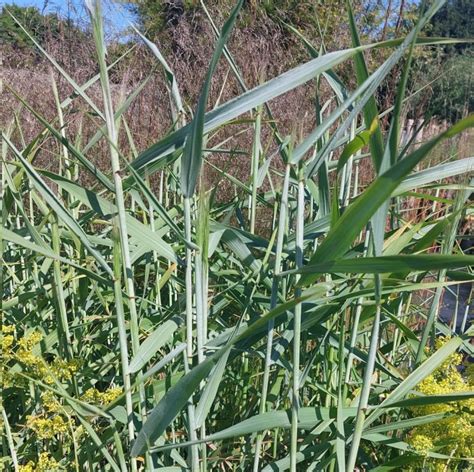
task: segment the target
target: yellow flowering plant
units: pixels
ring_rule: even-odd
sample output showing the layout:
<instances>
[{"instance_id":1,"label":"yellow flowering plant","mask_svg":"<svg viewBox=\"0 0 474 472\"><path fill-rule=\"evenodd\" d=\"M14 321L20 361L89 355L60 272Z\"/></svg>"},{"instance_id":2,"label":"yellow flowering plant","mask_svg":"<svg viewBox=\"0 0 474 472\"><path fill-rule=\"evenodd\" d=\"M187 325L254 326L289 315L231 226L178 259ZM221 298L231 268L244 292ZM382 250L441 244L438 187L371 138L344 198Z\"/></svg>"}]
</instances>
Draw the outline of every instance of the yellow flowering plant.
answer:
<instances>
[{"instance_id":1,"label":"yellow flowering plant","mask_svg":"<svg viewBox=\"0 0 474 472\"><path fill-rule=\"evenodd\" d=\"M441 459L427 459L433 471L438 467L442 470L451 470L449 467L456 467L457 459L474 457L474 399L467 399L461 401L413 407L411 412L417 416L439 413L446 413L446 418L431 423L420 425L412 429L408 437L408 442L419 453L426 456L427 452L436 452L452 457L450 464L446 464ZM472 365L465 368L463 374L462 355L458 353L454 353L447 358L433 373L429 375L418 385L417 390L424 395L430 395L457 394L474 390L473 371ZM435 344L437 350L446 342L448 338L439 338Z\"/></svg>"},{"instance_id":2,"label":"yellow flowering plant","mask_svg":"<svg viewBox=\"0 0 474 472\"><path fill-rule=\"evenodd\" d=\"M46 452L42 452L39 456L37 462L31 461L24 465L19 466L18 472L57 472L65 470L57 461Z\"/></svg>"},{"instance_id":3,"label":"yellow flowering plant","mask_svg":"<svg viewBox=\"0 0 474 472\"><path fill-rule=\"evenodd\" d=\"M68 425L66 420L61 416L56 414L50 417L39 416L35 416L31 415L27 416L27 427L33 431L39 439L51 439L58 435L67 433L68 429Z\"/></svg>"},{"instance_id":4,"label":"yellow flowering plant","mask_svg":"<svg viewBox=\"0 0 474 472\"><path fill-rule=\"evenodd\" d=\"M3 372L3 387L29 389L31 384L26 379L35 379L48 385L56 385L71 381L82 365L81 361L75 359L68 361L56 356L47 362L34 348L42 341L43 336L40 332L35 330L21 336L17 336L15 326L4 324L1 329L2 368ZM53 472L65 469L52 457L51 452L54 448L54 441L60 443L62 450L72 447L72 431L76 430L76 439L80 434L82 427L70 416L75 414L68 406L63 404L63 399L53 390L46 389L40 395L41 401L34 405L34 413L26 415L23 430L33 437L47 445L49 452L41 452L36 460L30 460L26 463L19 465L19 472ZM80 397L81 401L99 406L104 406L116 400L122 393L122 387L113 386L103 390L93 387L87 388ZM22 370L27 376L21 375Z\"/></svg>"},{"instance_id":5,"label":"yellow flowering plant","mask_svg":"<svg viewBox=\"0 0 474 472\"><path fill-rule=\"evenodd\" d=\"M122 388L118 387L111 387L102 392L95 388L91 387L92 388L87 389L81 398L83 401L94 404L99 405L106 405L113 402L115 400L122 394Z\"/></svg>"}]
</instances>

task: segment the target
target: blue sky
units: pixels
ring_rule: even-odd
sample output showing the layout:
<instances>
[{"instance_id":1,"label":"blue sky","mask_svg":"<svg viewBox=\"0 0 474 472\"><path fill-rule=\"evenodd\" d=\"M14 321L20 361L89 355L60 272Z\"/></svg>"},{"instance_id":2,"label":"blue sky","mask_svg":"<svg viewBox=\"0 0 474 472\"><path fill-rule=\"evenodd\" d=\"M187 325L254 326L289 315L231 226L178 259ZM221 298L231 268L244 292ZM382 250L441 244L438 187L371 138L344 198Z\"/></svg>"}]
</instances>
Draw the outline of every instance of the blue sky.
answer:
<instances>
[{"instance_id":1,"label":"blue sky","mask_svg":"<svg viewBox=\"0 0 474 472\"><path fill-rule=\"evenodd\" d=\"M0 0L0 6L7 4L14 4L20 6L32 6L37 7L40 11L49 12L58 12L61 16L66 17L70 16L80 23L87 22L88 17L83 0ZM106 31L110 34L119 33L129 26L128 21L133 20L133 16L123 5L124 2L119 3L112 0L102 0L103 10L106 27Z\"/></svg>"}]
</instances>

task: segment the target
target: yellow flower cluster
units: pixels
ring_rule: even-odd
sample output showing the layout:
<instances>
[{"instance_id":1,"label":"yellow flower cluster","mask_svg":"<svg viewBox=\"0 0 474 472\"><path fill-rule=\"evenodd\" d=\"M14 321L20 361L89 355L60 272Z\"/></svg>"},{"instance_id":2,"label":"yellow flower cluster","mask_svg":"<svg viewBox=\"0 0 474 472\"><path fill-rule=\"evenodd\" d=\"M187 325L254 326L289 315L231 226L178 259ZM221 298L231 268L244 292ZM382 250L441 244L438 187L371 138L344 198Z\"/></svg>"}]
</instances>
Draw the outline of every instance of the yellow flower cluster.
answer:
<instances>
[{"instance_id":1,"label":"yellow flower cluster","mask_svg":"<svg viewBox=\"0 0 474 472\"><path fill-rule=\"evenodd\" d=\"M434 449L438 452L455 457L472 457L474 453L474 398L461 401L415 407L411 410L418 416L445 412L448 417L439 421L418 426L412 430L408 439L413 448L424 455ZM425 378L418 386L417 390L426 395L456 394L474 390L474 379L471 373L467 372L465 377L457 370L462 361L462 356L456 353L451 356L430 375ZM447 339L439 339L435 345L438 350ZM439 461L433 461L433 471L439 465Z\"/></svg>"},{"instance_id":2,"label":"yellow flower cluster","mask_svg":"<svg viewBox=\"0 0 474 472\"><path fill-rule=\"evenodd\" d=\"M82 395L82 400L88 403L93 403L99 405L106 405L112 402L119 397L122 393L122 387L112 387L107 389L103 392L101 392L95 388L90 388Z\"/></svg>"},{"instance_id":3,"label":"yellow flower cluster","mask_svg":"<svg viewBox=\"0 0 474 472\"><path fill-rule=\"evenodd\" d=\"M53 413L57 413L62 411L62 406L60 402L58 401L53 392L49 391L45 391L47 392L42 393L41 398L43 406L48 412Z\"/></svg>"},{"instance_id":4,"label":"yellow flower cluster","mask_svg":"<svg viewBox=\"0 0 474 472\"><path fill-rule=\"evenodd\" d=\"M33 374L46 383L53 384L56 379L61 381L70 380L72 376L78 369L81 362L77 360L67 361L57 358L51 362L47 362L40 356L33 354L33 348L44 338L40 332L34 331L20 338L16 344L17 348L14 352L15 343L14 326L2 325L2 352L4 360L14 359L22 364Z\"/></svg>"},{"instance_id":5,"label":"yellow flower cluster","mask_svg":"<svg viewBox=\"0 0 474 472\"><path fill-rule=\"evenodd\" d=\"M43 337L41 333L36 331L34 331L29 334L19 339L18 343L20 351L21 350L26 351L30 351L41 341Z\"/></svg>"},{"instance_id":6,"label":"yellow flower cluster","mask_svg":"<svg viewBox=\"0 0 474 472\"><path fill-rule=\"evenodd\" d=\"M423 455L426 455L433 447L433 443L430 438L422 434L414 434L411 438L411 444L414 449L418 452Z\"/></svg>"},{"instance_id":7,"label":"yellow flower cluster","mask_svg":"<svg viewBox=\"0 0 474 472\"><path fill-rule=\"evenodd\" d=\"M46 418L41 416L33 416L29 415L31 416L27 416L27 427L34 431L38 438L43 439L52 439L57 435L66 433L68 430L68 425L61 415L55 415L50 418Z\"/></svg>"},{"instance_id":8,"label":"yellow flower cluster","mask_svg":"<svg viewBox=\"0 0 474 472\"><path fill-rule=\"evenodd\" d=\"M58 462L54 458L50 457L48 453L42 452L39 457L37 463L30 461L25 465L19 465L19 472L56 472L61 470Z\"/></svg>"},{"instance_id":9,"label":"yellow flower cluster","mask_svg":"<svg viewBox=\"0 0 474 472\"><path fill-rule=\"evenodd\" d=\"M79 361L75 360L69 362L61 359L55 359L52 363L42 366L40 370L41 374L43 378L46 383L50 384L54 383L54 379L63 380L71 380L73 374L78 370L80 363Z\"/></svg>"},{"instance_id":10,"label":"yellow flower cluster","mask_svg":"<svg viewBox=\"0 0 474 472\"><path fill-rule=\"evenodd\" d=\"M13 358L21 362L28 367L34 367L38 365L41 360L39 357L33 354L33 349L42 339L42 334L36 331L34 331L22 337L16 342L14 334L15 330L13 326L3 325L2 328L2 352L5 360ZM18 348L14 352L14 347Z\"/></svg>"},{"instance_id":11,"label":"yellow flower cluster","mask_svg":"<svg viewBox=\"0 0 474 472\"><path fill-rule=\"evenodd\" d=\"M1 334L2 334L1 343L2 353L2 357L5 358L11 350L11 348L14 342L14 327L12 326L6 325L2 325Z\"/></svg>"}]
</instances>

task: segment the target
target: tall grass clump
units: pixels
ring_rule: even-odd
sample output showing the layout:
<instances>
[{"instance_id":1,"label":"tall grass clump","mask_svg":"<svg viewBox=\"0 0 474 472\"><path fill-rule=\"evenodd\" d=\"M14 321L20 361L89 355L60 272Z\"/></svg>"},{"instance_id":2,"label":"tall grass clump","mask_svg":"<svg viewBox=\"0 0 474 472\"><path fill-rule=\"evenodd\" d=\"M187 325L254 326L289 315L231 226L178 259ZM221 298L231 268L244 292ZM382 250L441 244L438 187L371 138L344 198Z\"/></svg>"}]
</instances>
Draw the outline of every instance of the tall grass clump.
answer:
<instances>
[{"instance_id":1,"label":"tall grass clump","mask_svg":"<svg viewBox=\"0 0 474 472\"><path fill-rule=\"evenodd\" d=\"M471 470L474 456L472 337L470 301L457 300L452 319L461 320L462 330L438 320L443 291L472 283L473 256L464 254L459 243L473 214L470 200L474 159L444 156L446 142L474 127L472 114L423 143L402 134L410 69L415 49L455 42L447 38L423 38L423 29L444 1L432 2L406 37L362 46L350 1L346 4L352 47L330 52L315 47L294 28L289 28L310 54L308 61L253 88L248 87L228 44L244 1L239 0L220 31L212 22L216 41L196 105L190 112L175 75L156 44L137 32L164 72L173 120L172 129L148 149L138 150L126 114L142 88L117 94L111 82L100 0L86 0L97 57L97 75L84 84L77 83L38 42L34 43L50 63L56 116L47 118L22 97L13 83L5 83L4 92L16 97L20 112L2 130L2 450L1 466L11 471L176 471L233 470L238 471ZM310 81L315 85L315 129L303 136L298 122L287 137L272 114L272 100ZM209 103L216 67L226 67L243 91L228 102ZM90 141L67 129L78 100L88 106L98 129ZM396 66L402 70L391 109L380 111L374 94ZM38 121L43 129L29 143L23 140L22 112ZM106 143L108 171L99 170L92 158L98 142ZM253 133L251 150L235 149L232 138L243 131ZM426 218L414 218L407 203L415 199L431 208ZM385 60L370 71L365 56L375 49L385 50ZM336 72L342 63L354 65L352 86L344 83ZM234 177L235 163L243 161L250 171L248 181ZM234 198L222 199L218 185L225 180L234 188ZM46 146L55 170L35 164ZM366 187L359 186L360 169L370 169L373 179ZM210 187L202 176L208 171L218 172L220 181ZM63 98L56 82L58 76L73 92ZM100 86L100 101L89 96L93 84ZM82 186L81 174L94 182ZM217 165L213 155L225 156Z\"/></svg>"}]
</instances>

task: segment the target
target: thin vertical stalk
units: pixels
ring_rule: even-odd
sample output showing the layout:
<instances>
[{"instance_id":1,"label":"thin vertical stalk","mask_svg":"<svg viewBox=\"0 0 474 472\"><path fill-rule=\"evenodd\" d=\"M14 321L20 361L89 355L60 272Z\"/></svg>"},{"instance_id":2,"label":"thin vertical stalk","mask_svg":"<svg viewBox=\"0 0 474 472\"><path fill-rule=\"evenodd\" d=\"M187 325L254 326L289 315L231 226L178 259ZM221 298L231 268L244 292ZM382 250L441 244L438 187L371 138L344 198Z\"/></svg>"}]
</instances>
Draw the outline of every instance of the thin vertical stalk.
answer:
<instances>
[{"instance_id":1,"label":"thin vertical stalk","mask_svg":"<svg viewBox=\"0 0 474 472\"><path fill-rule=\"evenodd\" d=\"M121 264L124 272L125 284L130 315L130 328L133 354L137 353L139 346L138 321L133 273L129 247L124 196L118 150L118 133L116 125L105 54L105 45L100 0L95 0L93 8L90 0L86 3L89 8L93 27L93 33L98 59L100 80L104 104L104 112L108 137L110 158L113 176L114 187L118 218L118 235L119 247L114 247L116 253L120 249ZM118 307L119 303L117 293L121 287L121 276L115 269L118 261L114 261L115 278L114 283L117 305L116 304L117 317L122 316L124 319L123 306ZM128 373L128 350L122 341L126 341L126 331L122 333L121 352L125 347L126 351L122 353L122 367L125 371L124 379L130 384L130 377ZM143 383L139 383L139 394L141 409L141 418L146 419L146 401ZM133 416L128 411L129 440L133 443L134 435ZM137 470L136 458L131 458L132 471ZM151 465L149 456L147 455L146 467L148 471ZM129 401L132 401L131 394L129 390ZM131 406L133 412L133 402Z\"/></svg>"},{"instance_id":2,"label":"thin vertical stalk","mask_svg":"<svg viewBox=\"0 0 474 472\"><path fill-rule=\"evenodd\" d=\"M160 284L159 263L157 256L154 262L156 268L155 287L156 292L155 299L155 303L161 305L161 293ZM165 176L164 169L160 173L160 180L158 198L159 203L163 205L163 191ZM171 285L169 285L169 302L172 298L171 289ZM168 269L171 265L171 262L168 263ZM148 183L149 187L150 185L149 181ZM153 221L153 227L154 225L154 219Z\"/></svg>"},{"instance_id":3,"label":"thin vertical stalk","mask_svg":"<svg viewBox=\"0 0 474 472\"><path fill-rule=\"evenodd\" d=\"M258 177L259 163L260 159L261 141L261 107L257 110L254 129L255 130L252 154L252 170L251 168L252 186L251 202L250 213L250 232L255 235L255 225L256 215L257 197Z\"/></svg>"},{"instance_id":4,"label":"thin vertical stalk","mask_svg":"<svg viewBox=\"0 0 474 472\"><path fill-rule=\"evenodd\" d=\"M458 334L462 334L464 333L466 329L466 325L470 311L471 304L472 290L467 304L466 305L462 321L460 331Z\"/></svg>"},{"instance_id":5,"label":"thin vertical stalk","mask_svg":"<svg viewBox=\"0 0 474 472\"><path fill-rule=\"evenodd\" d=\"M282 254L284 238L286 232L288 203L288 196L290 172L290 166L288 163L286 166L281 199L278 227L277 243L275 256L274 273L271 296L270 309L275 308L278 300L279 278L278 276L281 271ZM261 396L259 408L259 414L263 414L266 409L266 404L268 391L272 350L274 330L274 319L268 323L267 330L267 340L265 361ZM264 431L257 436L253 468L253 472L259 472L260 451L264 433Z\"/></svg>"},{"instance_id":6,"label":"thin vertical stalk","mask_svg":"<svg viewBox=\"0 0 474 472\"><path fill-rule=\"evenodd\" d=\"M363 297L359 297L357 301L355 312L350 338L350 343L349 354L347 360L346 369L345 384L347 385L350 381L350 376L352 369L352 364L354 359L354 355L353 351L356 343L361 312L362 312ZM370 239L370 231L369 227L367 227L364 244L363 257L367 255L369 241Z\"/></svg>"},{"instance_id":7,"label":"thin vertical stalk","mask_svg":"<svg viewBox=\"0 0 474 472\"><path fill-rule=\"evenodd\" d=\"M393 340L393 347L389 357L388 358L392 363L395 358L395 355L397 352L399 348L399 344L401 336L400 335L400 330L397 326L394 331ZM404 304L404 296L400 297L399 303L397 311L397 319L401 320L402 319Z\"/></svg>"},{"instance_id":8,"label":"thin vertical stalk","mask_svg":"<svg viewBox=\"0 0 474 472\"><path fill-rule=\"evenodd\" d=\"M459 305L459 292L458 290L456 297L456 301L455 306L454 315L452 323L452 328L451 328L454 335L456 333L456 329L458 317Z\"/></svg>"},{"instance_id":9,"label":"thin vertical stalk","mask_svg":"<svg viewBox=\"0 0 474 472\"><path fill-rule=\"evenodd\" d=\"M192 366L193 348L193 296L192 273L192 250L186 245L186 263L185 280L186 302L186 335L187 351L188 365ZM185 239L190 242L192 235L191 230L191 217L190 198L183 197L185 232Z\"/></svg>"},{"instance_id":10,"label":"thin vertical stalk","mask_svg":"<svg viewBox=\"0 0 474 472\"><path fill-rule=\"evenodd\" d=\"M356 421L346 470L348 472L353 472L357 458L365 420L371 386L379 340L381 313L380 303L378 303L376 309L375 317L372 328L368 358L364 374L363 383L356 417Z\"/></svg>"},{"instance_id":11,"label":"thin vertical stalk","mask_svg":"<svg viewBox=\"0 0 474 472\"><path fill-rule=\"evenodd\" d=\"M195 410L194 405L192 401L192 395L188 401L187 406L188 420L189 436L191 441L197 441L197 436L195 426ZM198 445L193 445L189 447L190 452L189 461L191 464L191 468L192 472L199 472L199 464ZM187 362L185 362L185 374L189 373L189 368ZM186 360L186 353L184 352L185 356Z\"/></svg>"},{"instance_id":12,"label":"thin vertical stalk","mask_svg":"<svg viewBox=\"0 0 474 472\"><path fill-rule=\"evenodd\" d=\"M200 187L197 218L198 217L196 241L199 248L199 252L195 258L196 316L197 346L197 351L198 363L204 362L204 346L207 336L207 281L208 271L207 258L208 254L207 247L208 243L207 239L208 227L208 210L206 193L202 185ZM201 469L203 471L207 470L206 444L204 442L201 447L202 460ZM206 437L206 423L204 419L200 428L200 436L202 440ZM204 388L205 382L201 382L201 388Z\"/></svg>"},{"instance_id":13,"label":"thin vertical stalk","mask_svg":"<svg viewBox=\"0 0 474 472\"><path fill-rule=\"evenodd\" d=\"M354 179L353 190L352 197L355 198L357 197L359 188L359 161L357 160L355 164Z\"/></svg>"},{"instance_id":14,"label":"thin vertical stalk","mask_svg":"<svg viewBox=\"0 0 474 472\"><path fill-rule=\"evenodd\" d=\"M302 310L302 306L300 302L295 308L294 315L293 356L293 369L292 402L291 433L290 458L290 472L296 472L297 460L297 452L299 409L300 369L301 318ZM299 174L297 198L296 239L296 269L303 268L304 221L305 215L305 200L304 195L305 191L304 178L304 174L301 166L299 170ZM301 288L295 289L295 297L301 296ZM296 282L301 276L296 275Z\"/></svg>"},{"instance_id":15,"label":"thin vertical stalk","mask_svg":"<svg viewBox=\"0 0 474 472\"><path fill-rule=\"evenodd\" d=\"M63 354L68 360L72 360L73 356L72 348L73 348L72 338L70 333L65 300L65 296L62 283L61 267L60 266L61 263L59 259L53 259L53 268L54 282L53 286L59 313L59 325L62 331L61 336L58 336ZM52 216L51 231L51 235L53 250L60 257L60 240L58 222L57 216L55 214Z\"/></svg>"},{"instance_id":16,"label":"thin vertical stalk","mask_svg":"<svg viewBox=\"0 0 474 472\"><path fill-rule=\"evenodd\" d=\"M60 134L65 142L67 137L66 134L66 127L63 112L61 105L57 83L54 77L53 69L51 69L51 76L52 88L56 106ZM62 145L59 149L59 167L58 174L61 175L64 167L64 174L67 179L71 180L71 166L69 158L69 151L67 145ZM72 196L64 191L63 196L64 201L68 203L74 218L78 219L78 208L74 208ZM75 276L75 271L73 267L70 267L70 286L73 294L77 293L78 282ZM71 309L73 312L77 310L75 304L75 297L71 295L70 300ZM71 246L66 246L66 250L69 254L69 258L73 259L73 250ZM57 220L56 218L53 224L57 224Z\"/></svg>"},{"instance_id":17,"label":"thin vertical stalk","mask_svg":"<svg viewBox=\"0 0 474 472\"><path fill-rule=\"evenodd\" d=\"M204 360L204 347L207 337L207 326L208 308L207 310L208 274L209 270L208 261L209 227L209 208L208 197L202 186L200 190L198 209L197 240L197 244L199 248L199 252L195 259L196 269L195 283L196 285L196 312L197 328L200 335L198 338L198 361L201 362Z\"/></svg>"},{"instance_id":18,"label":"thin vertical stalk","mask_svg":"<svg viewBox=\"0 0 474 472\"><path fill-rule=\"evenodd\" d=\"M337 394L337 410L336 414L337 434L335 444L335 450L337 461L337 466L339 471L343 471L345 468L345 433L343 411L346 398L346 390L344 382L344 362L346 313L351 311L346 309L340 316L338 350L338 371Z\"/></svg>"},{"instance_id":19,"label":"thin vertical stalk","mask_svg":"<svg viewBox=\"0 0 474 472\"><path fill-rule=\"evenodd\" d=\"M353 156L351 156L343 168L343 172L341 178L341 185L340 190L339 199L341 210L347 206L350 196L350 190L352 174L353 160ZM355 138L356 132L356 120L353 120L351 127L349 138L351 142Z\"/></svg>"},{"instance_id":20,"label":"thin vertical stalk","mask_svg":"<svg viewBox=\"0 0 474 472\"><path fill-rule=\"evenodd\" d=\"M196 318L196 346L198 363L202 363L204 360L204 324L203 301L203 288L202 284L203 280L203 265L200 257L196 257L195 262L195 288Z\"/></svg>"},{"instance_id":21,"label":"thin vertical stalk","mask_svg":"<svg viewBox=\"0 0 474 472\"><path fill-rule=\"evenodd\" d=\"M127 419L128 435L130 443L133 442L135 433L133 419L133 402L132 397L130 375L128 371L129 361L127 336L123 306L121 279L121 250L120 241L117 232L117 226L115 223L112 236L114 244L113 247L114 286L115 310L116 314L119 337L121 367L125 396ZM131 458L131 467L133 472L137 472L137 463L135 458Z\"/></svg>"},{"instance_id":22,"label":"thin vertical stalk","mask_svg":"<svg viewBox=\"0 0 474 472\"><path fill-rule=\"evenodd\" d=\"M161 301L160 278L160 264L157 252L153 250L153 264L155 268L156 272L156 276L154 279L155 301L156 305L161 306ZM148 211L150 222L150 229L155 233L155 222L153 206L150 200L148 203ZM145 177L145 181L148 187L151 188L150 180L147 174Z\"/></svg>"},{"instance_id":23,"label":"thin vertical stalk","mask_svg":"<svg viewBox=\"0 0 474 472\"><path fill-rule=\"evenodd\" d=\"M192 269L192 249L186 245L186 265L185 280L186 302L186 342L187 346L186 353L187 360L185 363L185 371L189 371L192 367L193 361L193 296ZM189 197L183 197L185 229L185 238L188 242L192 240L191 221L191 205ZM188 402L188 422L189 436L191 441L197 440L193 400L191 395ZM190 449L191 468L193 472L199 472L199 460L197 446L193 445Z\"/></svg>"},{"instance_id":24,"label":"thin vertical stalk","mask_svg":"<svg viewBox=\"0 0 474 472\"><path fill-rule=\"evenodd\" d=\"M119 459L120 467L122 472L127 472L127 467L125 459L125 455L123 449L122 443L118 431L115 429L113 436L114 436L114 442L116 446L117 450L117 455ZM79 464L77 464L77 469L79 472ZM77 462L77 457L76 459L76 464Z\"/></svg>"},{"instance_id":25,"label":"thin vertical stalk","mask_svg":"<svg viewBox=\"0 0 474 472\"><path fill-rule=\"evenodd\" d=\"M100 79L104 102L104 110L109 141L109 149L114 185L116 206L117 206L119 237L121 245L122 260L124 272L131 319L130 325L133 351L137 350L139 345L138 330L138 324L135 299L135 293L131 261L128 239L125 204L120 165L119 156L117 149L118 143L118 135L114 115L112 99L110 90L107 66L105 60L105 48L103 36L102 19L100 8L100 0L96 0L95 5L96 7L93 15L94 29L94 34L98 56L100 72Z\"/></svg>"},{"instance_id":26,"label":"thin vertical stalk","mask_svg":"<svg viewBox=\"0 0 474 472\"><path fill-rule=\"evenodd\" d=\"M59 125L59 130L61 135L63 139L66 139L66 132L63 112L62 109L59 98L59 94L56 81L54 78L53 70L51 68L51 78L53 94L55 99L57 113ZM63 162L61 159L62 156L64 160L64 168L67 170L69 166L68 164L69 160L69 152L66 146L60 146L61 151L59 154L60 158L58 174L62 176L62 166ZM70 179L70 175L65 175Z\"/></svg>"}]
</instances>

